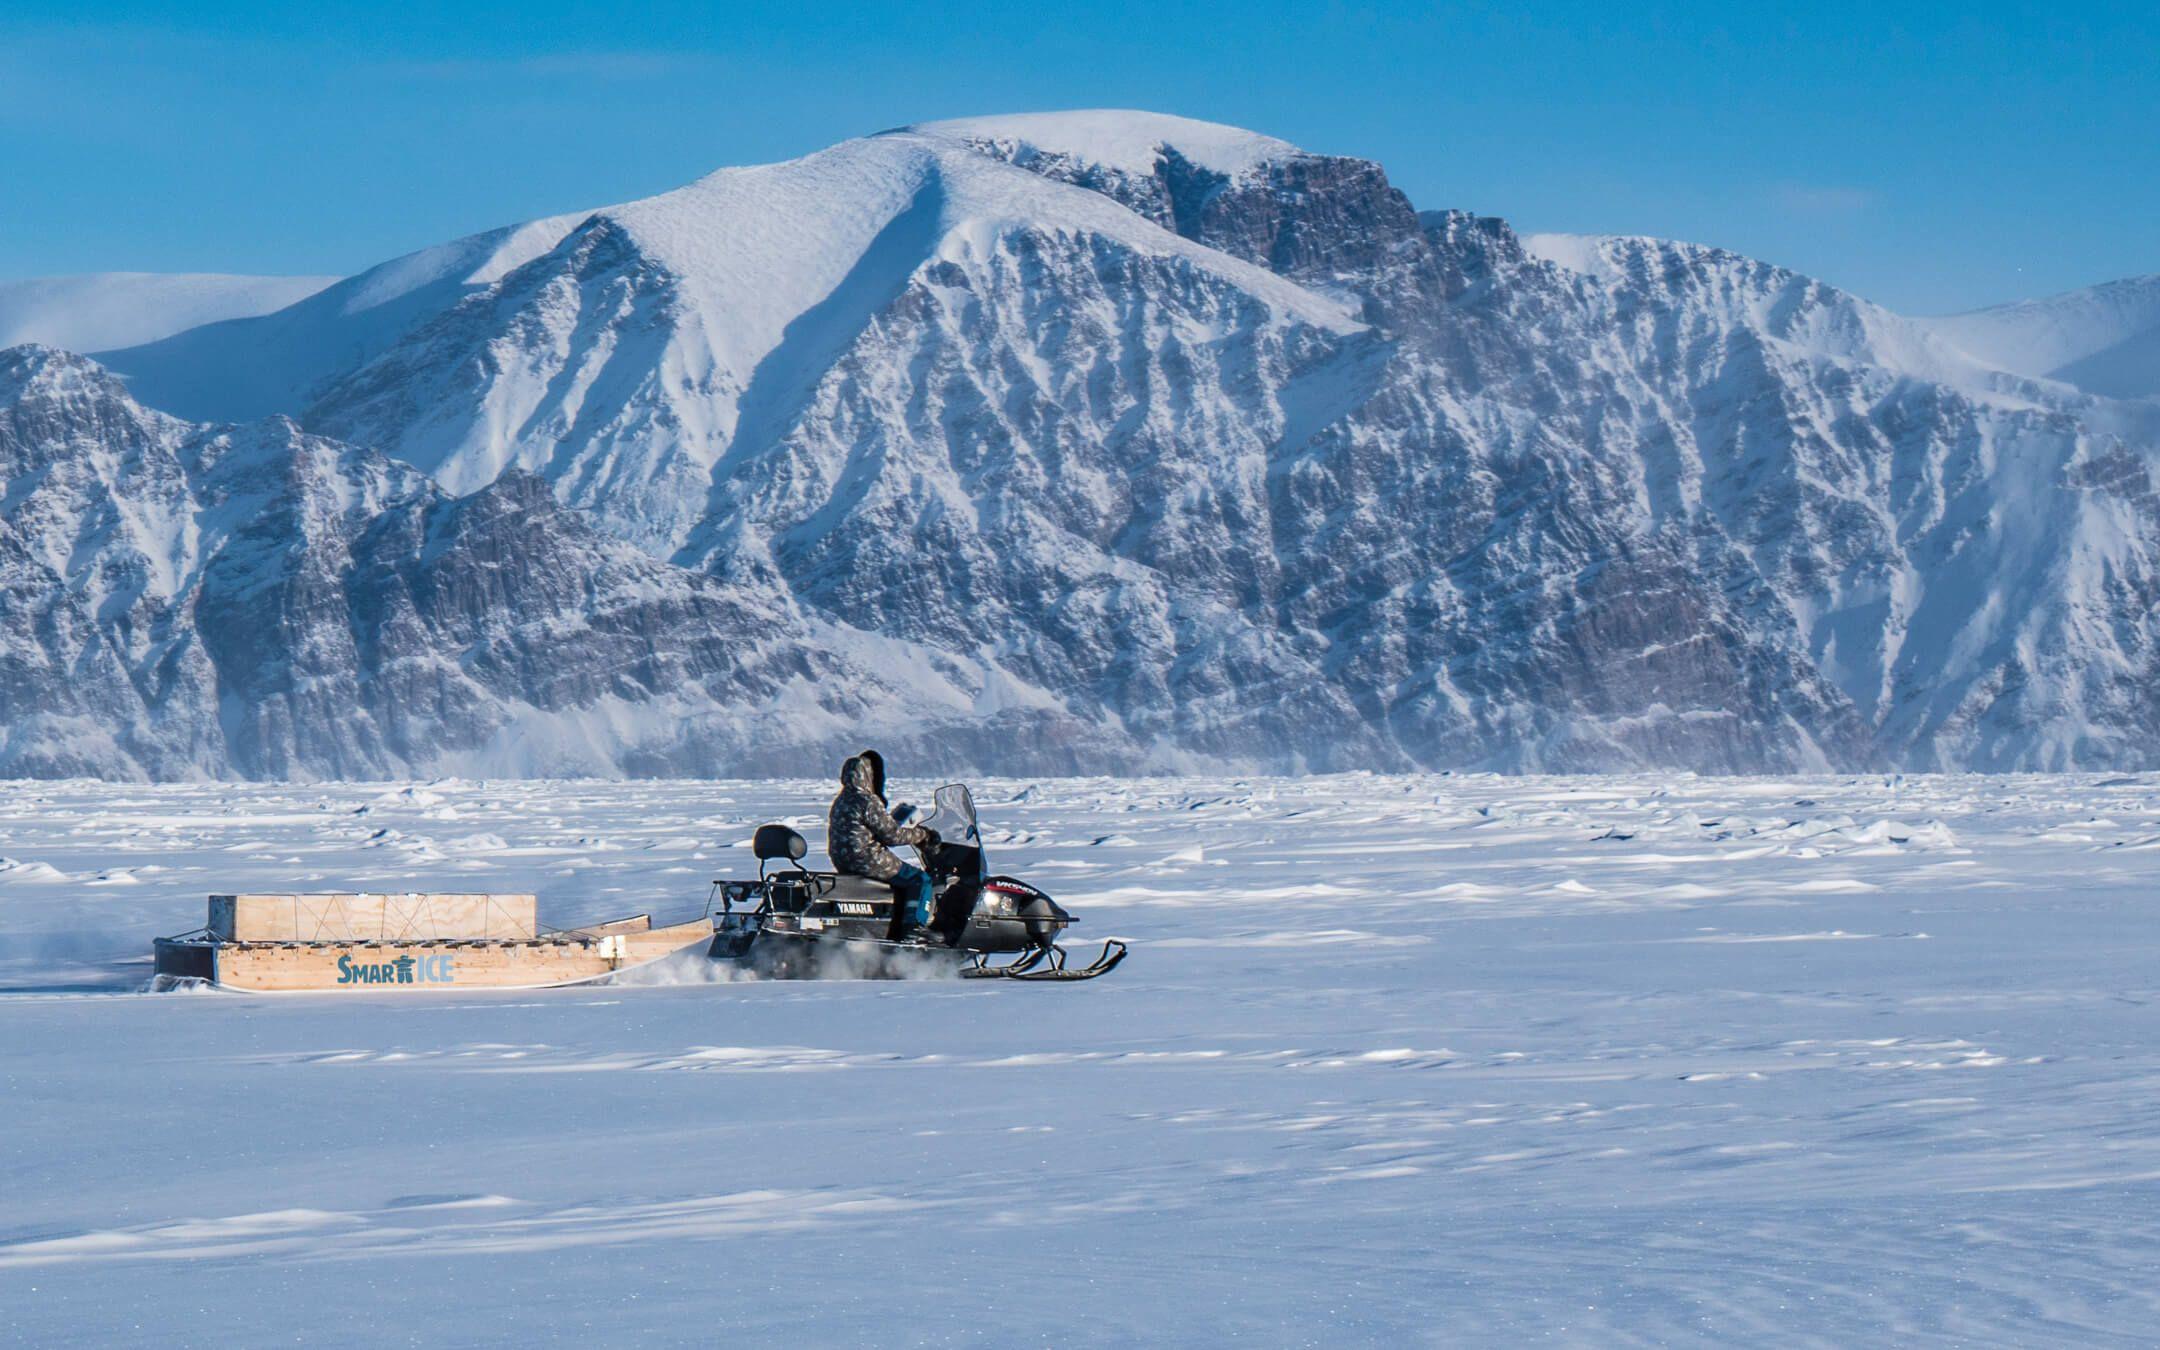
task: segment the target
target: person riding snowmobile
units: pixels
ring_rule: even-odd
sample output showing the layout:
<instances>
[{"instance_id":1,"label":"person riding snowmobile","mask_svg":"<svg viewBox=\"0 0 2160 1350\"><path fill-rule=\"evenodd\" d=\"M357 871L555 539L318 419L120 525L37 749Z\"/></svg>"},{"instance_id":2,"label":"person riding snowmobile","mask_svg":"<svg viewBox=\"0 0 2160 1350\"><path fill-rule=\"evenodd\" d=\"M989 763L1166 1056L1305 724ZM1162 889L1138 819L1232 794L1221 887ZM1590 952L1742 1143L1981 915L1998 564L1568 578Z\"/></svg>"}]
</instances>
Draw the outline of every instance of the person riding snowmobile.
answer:
<instances>
[{"instance_id":1,"label":"person riding snowmobile","mask_svg":"<svg viewBox=\"0 0 2160 1350\"><path fill-rule=\"evenodd\" d=\"M828 819L828 852L837 871L889 883L895 893L895 904L887 938L898 942L928 926L933 892L932 880L922 869L901 861L890 849L894 846L934 844L936 833L921 827L900 825L887 808L884 792L885 777L883 756L871 749L846 759L840 772L841 790L831 804Z\"/></svg>"}]
</instances>

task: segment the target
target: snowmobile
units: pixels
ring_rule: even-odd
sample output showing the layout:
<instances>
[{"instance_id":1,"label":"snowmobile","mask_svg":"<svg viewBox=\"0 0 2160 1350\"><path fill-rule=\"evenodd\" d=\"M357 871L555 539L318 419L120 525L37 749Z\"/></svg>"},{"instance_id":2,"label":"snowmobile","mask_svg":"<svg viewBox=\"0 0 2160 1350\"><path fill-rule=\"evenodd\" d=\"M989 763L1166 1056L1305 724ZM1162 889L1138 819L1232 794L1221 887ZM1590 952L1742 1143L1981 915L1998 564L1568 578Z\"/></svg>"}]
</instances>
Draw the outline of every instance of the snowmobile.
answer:
<instances>
[{"instance_id":1,"label":"snowmobile","mask_svg":"<svg viewBox=\"0 0 2160 1350\"><path fill-rule=\"evenodd\" d=\"M712 885L714 935L709 954L715 959L737 962L769 978L897 978L958 972L962 977L1042 981L1074 981L1096 978L1114 969L1127 954L1124 942L1107 938L1099 955L1086 966L1071 966L1057 938L1077 920L1042 890L1012 877L989 874L972 795L963 783L938 788L933 811L918 817L896 810L895 817L932 832L917 852L934 885L933 909L927 928L898 939L893 938L895 896L890 886L876 879L804 869L807 844L800 833L780 823L760 826L751 842L760 873L756 881L716 880ZM1013 959L997 964L991 957L1010 954Z\"/></svg>"}]
</instances>

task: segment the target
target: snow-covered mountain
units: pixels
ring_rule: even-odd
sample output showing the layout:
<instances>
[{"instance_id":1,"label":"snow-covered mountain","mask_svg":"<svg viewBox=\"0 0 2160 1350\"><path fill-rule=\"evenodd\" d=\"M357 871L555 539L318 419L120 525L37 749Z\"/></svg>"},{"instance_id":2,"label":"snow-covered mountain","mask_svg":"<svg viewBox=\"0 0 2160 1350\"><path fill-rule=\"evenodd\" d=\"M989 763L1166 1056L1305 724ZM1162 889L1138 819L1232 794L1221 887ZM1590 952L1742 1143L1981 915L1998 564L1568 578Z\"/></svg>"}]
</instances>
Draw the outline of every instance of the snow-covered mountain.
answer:
<instances>
[{"instance_id":1,"label":"snow-covered mountain","mask_svg":"<svg viewBox=\"0 0 2160 1350\"><path fill-rule=\"evenodd\" d=\"M453 734L311 749L294 728L280 753L191 750L187 771L347 773L452 762L521 735L534 768L565 743L579 763L646 771L742 768L755 753L900 725L937 762L1023 769L1209 762L1261 766L1792 767L2160 765L2153 609L2160 510L2149 481L2160 412L2009 371L1942 332L1790 272L1715 249L1635 238L1518 238L1502 220L1414 208L1375 165L1232 129L1143 113L978 118L885 132L785 164L726 170L662 197L487 234L384 265L277 314L213 326L103 358L141 400L204 419L282 414L272 438L367 447L427 475L370 514L452 513L546 481L585 554L734 609L697 665L700 715L763 709L725 735L676 732L675 681L543 699L544 646L439 716ZM752 629L784 633L806 674L792 691L727 664ZM52 586L82 595L87 634L113 609L61 532L42 543ZM535 604L557 625L611 602L502 592L485 603L508 626ZM323 564L360 598L397 571L330 553ZM382 698L374 670L355 656L339 699ZM469 670L457 626L414 646ZM188 428L179 441L267 432ZM147 773L172 766L122 746Z\"/></svg>"},{"instance_id":2,"label":"snow-covered mountain","mask_svg":"<svg viewBox=\"0 0 2160 1350\"><path fill-rule=\"evenodd\" d=\"M286 307L330 285L337 278L130 273L120 272L0 281L0 348L35 342L84 352L149 343L207 323L267 314Z\"/></svg>"},{"instance_id":3,"label":"snow-covered mountain","mask_svg":"<svg viewBox=\"0 0 2160 1350\"><path fill-rule=\"evenodd\" d=\"M2103 284L2043 299L1993 307L1961 315L1917 321L1950 344L1995 367L2034 377L2063 381L2089 393L2114 398L2160 398L2160 273Z\"/></svg>"}]
</instances>

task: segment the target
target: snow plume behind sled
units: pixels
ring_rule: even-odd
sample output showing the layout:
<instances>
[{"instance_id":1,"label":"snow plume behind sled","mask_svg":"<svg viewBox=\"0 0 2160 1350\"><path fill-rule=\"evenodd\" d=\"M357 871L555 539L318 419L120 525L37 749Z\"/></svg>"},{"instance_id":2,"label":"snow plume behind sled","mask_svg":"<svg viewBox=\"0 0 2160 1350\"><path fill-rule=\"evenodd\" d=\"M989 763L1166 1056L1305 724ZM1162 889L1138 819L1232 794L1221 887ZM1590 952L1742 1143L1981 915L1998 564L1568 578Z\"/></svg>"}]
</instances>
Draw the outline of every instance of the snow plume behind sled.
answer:
<instances>
[{"instance_id":1,"label":"snow plume behind sled","mask_svg":"<svg viewBox=\"0 0 2160 1350\"><path fill-rule=\"evenodd\" d=\"M950 980L959 978L967 954L958 951L869 941L838 940L813 942L776 936L762 938L740 962L714 961L713 965L736 965L751 978L775 980Z\"/></svg>"},{"instance_id":2,"label":"snow plume behind sled","mask_svg":"<svg viewBox=\"0 0 2160 1350\"><path fill-rule=\"evenodd\" d=\"M228 993L233 991L222 990L211 981L194 977L158 974L139 986L134 992L156 995L181 994L207 994Z\"/></svg>"},{"instance_id":3,"label":"snow plume behind sled","mask_svg":"<svg viewBox=\"0 0 2160 1350\"><path fill-rule=\"evenodd\" d=\"M642 965L603 976L590 982L590 987L666 987L729 984L755 981L761 977L756 972L735 963L712 959L705 947L682 950Z\"/></svg>"}]
</instances>

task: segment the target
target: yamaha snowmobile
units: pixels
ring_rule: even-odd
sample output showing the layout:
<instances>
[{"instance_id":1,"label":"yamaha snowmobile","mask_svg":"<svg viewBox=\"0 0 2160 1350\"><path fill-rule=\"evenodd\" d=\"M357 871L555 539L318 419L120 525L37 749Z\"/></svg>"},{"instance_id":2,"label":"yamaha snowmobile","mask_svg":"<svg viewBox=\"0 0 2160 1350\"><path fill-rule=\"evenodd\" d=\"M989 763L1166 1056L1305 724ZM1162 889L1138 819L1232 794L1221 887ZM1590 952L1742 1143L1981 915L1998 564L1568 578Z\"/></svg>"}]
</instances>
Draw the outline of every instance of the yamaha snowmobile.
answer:
<instances>
[{"instance_id":1,"label":"yamaha snowmobile","mask_svg":"<svg viewBox=\"0 0 2160 1350\"><path fill-rule=\"evenodd\" d=\"M1071 966L1057 938L1077 920L1042 890L1011 877L989 874L972 795L962 783L939 788L931 813L902 820L932 832L917 852L933 883L933 908L927 927L896 940L894 890L881 880L802 868L808 845L801 834L784 824L761 825L752 841L760 872L757 881L715 880L712 893L720 905L710 955L747 966L770 978L895 978L946 973L957 966L961 977L1048 981L1092 980L1114 969L1127 954L1124 942L1108 938L1098 956L1086 966Z\"/></svg>"}]
</instances>

